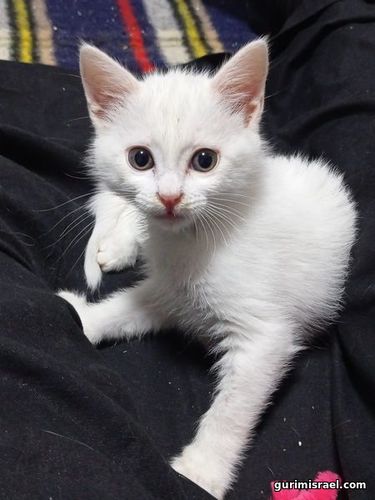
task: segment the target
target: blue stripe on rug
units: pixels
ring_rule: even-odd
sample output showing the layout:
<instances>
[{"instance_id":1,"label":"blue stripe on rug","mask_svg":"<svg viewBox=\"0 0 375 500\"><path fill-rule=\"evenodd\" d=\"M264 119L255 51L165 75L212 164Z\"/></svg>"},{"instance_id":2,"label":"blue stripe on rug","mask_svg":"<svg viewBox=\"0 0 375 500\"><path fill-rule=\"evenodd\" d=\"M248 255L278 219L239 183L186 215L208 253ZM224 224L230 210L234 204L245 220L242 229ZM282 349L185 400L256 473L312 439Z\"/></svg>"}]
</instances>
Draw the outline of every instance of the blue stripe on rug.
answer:
<instances>
[{"instance_id":1,"label":"blue stripe on rug","mask_svg":"<svg viewBox=\"0 0 375 500\"><path fill-rule=\"evenodd\" d=\"M78 49L81 39L97 46L122 62L133 71L138 69L129 45L129 35L125 32L116 2L103 1L95 2L88 0L71 0L66 2L59 0L47 0L48 11L53 25L55 50L58 65L68 68L78 69Z\"/></svg>"},{"instance_id":2,"label":"blue stripe on rug","mask_svg":"<svg viewBox=\"0 0 375 500\"><path fill-rule=\"evenodd\" d=\"M258 37L251 29L246 21L246 15L245 11L242 19L230 12L228 7L225 6L227 0L215 1L215 5L208 1L205 2L205 6L210 16L212 22L226 51L234 52L247 43Z\"/></svg>"}]
</instances>

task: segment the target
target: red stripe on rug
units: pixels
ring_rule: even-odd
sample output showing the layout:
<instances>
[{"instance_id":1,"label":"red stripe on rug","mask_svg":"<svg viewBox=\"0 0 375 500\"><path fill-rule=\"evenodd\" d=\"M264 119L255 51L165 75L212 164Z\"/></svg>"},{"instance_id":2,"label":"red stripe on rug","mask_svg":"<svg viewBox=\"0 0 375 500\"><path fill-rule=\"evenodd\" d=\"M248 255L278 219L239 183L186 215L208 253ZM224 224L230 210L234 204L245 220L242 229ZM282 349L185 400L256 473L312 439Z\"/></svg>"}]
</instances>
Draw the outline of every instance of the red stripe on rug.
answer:
<instances>
[{"instance_id":1,"label":"red stripe on rug","mask_svg":"<svg viewBox=\"0 0 375 500\"><path fill-rule=\"evenodd\" d=\"M130 0L117 0L117 1L124 25L129 35L130 44L139 67L145 72L153 71L154 67L148 56L145 46L141 30L132 8Z\"/></svg>"}]
</instances>

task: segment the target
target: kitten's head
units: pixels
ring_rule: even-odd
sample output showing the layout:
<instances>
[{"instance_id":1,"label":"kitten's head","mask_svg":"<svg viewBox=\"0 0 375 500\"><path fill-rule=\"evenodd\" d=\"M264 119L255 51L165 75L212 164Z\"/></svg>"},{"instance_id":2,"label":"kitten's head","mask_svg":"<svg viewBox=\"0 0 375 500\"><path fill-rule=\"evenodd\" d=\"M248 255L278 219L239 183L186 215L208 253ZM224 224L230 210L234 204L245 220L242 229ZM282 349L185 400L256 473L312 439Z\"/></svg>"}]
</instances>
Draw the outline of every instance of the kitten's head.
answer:
<instances>
[{"instance_id":1,"label":"kitten's head","mask_svg":"<svg viewBox=\"0 0 375 500\"><path fill-rule=\"evenodd\" d=\"M222 221L231 217L229 208L240 206L256 177L257 165L261 157L261 143L258 128L263 106L265 84L268 68L267 43L263 40L258 40L245 46L220 68L216 75L176 69L168 72L145 75L142 79L137 79L127 70L100 50L88 45L82 45L80 57L81 73L90 115L96 131L92 150L96 175L106 186L131 200L152 221L158 221L163 227L175 230L195 224L197 220L213 217Z\"/></svg>"}]
</instances>

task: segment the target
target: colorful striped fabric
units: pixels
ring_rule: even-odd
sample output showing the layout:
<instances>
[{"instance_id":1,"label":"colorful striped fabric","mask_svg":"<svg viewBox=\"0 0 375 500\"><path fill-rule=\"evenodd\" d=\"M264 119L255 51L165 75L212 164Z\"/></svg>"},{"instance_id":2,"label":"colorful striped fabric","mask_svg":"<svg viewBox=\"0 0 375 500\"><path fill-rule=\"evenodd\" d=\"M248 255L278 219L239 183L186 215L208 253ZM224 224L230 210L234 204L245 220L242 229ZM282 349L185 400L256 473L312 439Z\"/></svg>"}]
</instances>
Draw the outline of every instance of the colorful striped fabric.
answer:
<instances>
[{"instance_id":1,"label":"colorful striped fabric","mask_svg":"<svg viewBox=\"0 0 375 500\"><path fill-rule=\"evenodd\" d=\"M0 0L0 59L21 61L26 63L37 62L77 69L77 51L81 39L90 42L103 49L121 61L133 70L149 71L156 67L185 62L203 55L225 50L232 51L255 37L245 20L230 15L222 6L225 2L197 0Z\"/></svg>"}]
</instances>

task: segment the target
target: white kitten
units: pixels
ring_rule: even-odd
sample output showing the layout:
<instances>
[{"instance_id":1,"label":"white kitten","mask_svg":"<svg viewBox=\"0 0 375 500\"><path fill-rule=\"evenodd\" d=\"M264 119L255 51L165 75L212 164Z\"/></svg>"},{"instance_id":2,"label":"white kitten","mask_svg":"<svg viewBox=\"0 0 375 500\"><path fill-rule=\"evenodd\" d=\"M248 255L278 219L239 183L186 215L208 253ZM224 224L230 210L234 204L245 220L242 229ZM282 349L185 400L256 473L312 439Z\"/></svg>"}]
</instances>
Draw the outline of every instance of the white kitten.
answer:
<instances>
[{"instance_id":1,"label":"white kitten","mask_svg":"<svg viewBox=\"0 0 375 500\"><path fill-rule=\"evenodd\" d=\"M99 263L105 270L134 261L139 242L145 239L142 250L148 264L148 277L137 287L118 292L98 304L87 303L84 297L67 291L60 294L78 310L87 337L95 344L106 338L132 338L175 325L192 334L212 340L220 357L216 367L219 379L212 406L202 418L196 436L171 463L174 469L198 484L220 500L232 483L246 446L263 411L297 353L309 336L308 331L333 319L339 307L355 232L355 208L340 176L321 161L308 162L300 157L287 158L269 155L257 130L262 110L268 62L266 41L259 40L244 47L214 75L174 70L164 74L152 74L139 81L125 69L98 50L86 45L81 49L81 71L91 117L96 129L92 152L93 169L103 195L94 201L97 224L87 250L85 267L89 285L95 286L100 278ZM142 220L146 223L146 239L142 231Z\"/></svg>"}]
</instances>

